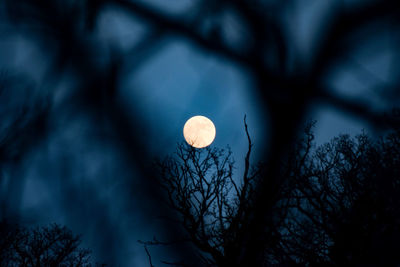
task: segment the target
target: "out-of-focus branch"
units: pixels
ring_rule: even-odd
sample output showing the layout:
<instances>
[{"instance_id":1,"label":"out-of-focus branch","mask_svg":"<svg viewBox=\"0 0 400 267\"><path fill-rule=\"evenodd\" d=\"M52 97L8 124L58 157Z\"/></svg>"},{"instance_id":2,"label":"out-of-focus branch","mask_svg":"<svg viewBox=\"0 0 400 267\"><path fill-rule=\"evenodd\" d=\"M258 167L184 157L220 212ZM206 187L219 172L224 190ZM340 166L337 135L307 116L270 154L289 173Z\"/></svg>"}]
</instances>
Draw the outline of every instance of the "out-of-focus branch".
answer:
<instances>
[{"instance_id":1,"label":"out-of-focus branch","mask_svg":"<svg viewBox=\"0 0 400 267\"><path fill-rule=\"evenodd\" d=\"M317 100L321 103L330 105L340 110L364 120L368 123L372 124L372 126L383 129L388 128L395 127L400 125L400 120L394 116L373 110L371 106L357 99L357 100L348 99L337 95L326 90L321 90L315 98Z\"/></svg>"},{"instance_id":2,"label":"out-of-focus branch","mask_svg":"<svg viewBox=\"0 0 400 267\"><path fill-rule=\"evenodd\" d=\"M176 19L153 9L143 4L131 1L123 0L105 0L103 4L120 7L125 11L131 12L156 28L162 29L166 31L186 38L194 44L208 50L216 52L217 54L232 60L246 66L253 66L254 62L247 56L236 51L231 47L220 40L210 38L212 37L205 36L195 29L188 23L184 23L181 19Z\"/></svg>"}]
</instances>

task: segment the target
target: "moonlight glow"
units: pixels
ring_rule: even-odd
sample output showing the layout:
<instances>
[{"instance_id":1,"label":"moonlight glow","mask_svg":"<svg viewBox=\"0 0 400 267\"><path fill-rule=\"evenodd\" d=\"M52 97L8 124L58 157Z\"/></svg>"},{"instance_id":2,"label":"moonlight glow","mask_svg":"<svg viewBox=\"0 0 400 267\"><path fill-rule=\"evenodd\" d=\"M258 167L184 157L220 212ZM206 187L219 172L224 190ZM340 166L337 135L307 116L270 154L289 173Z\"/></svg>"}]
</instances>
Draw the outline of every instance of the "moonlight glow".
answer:
<instances>
[{"instance_id":1,"label":"moonlight glow","mask_svg":"<svg viewBox=\"0 0 400 267\"><path fill-rule=\"evenodd\" d=\"M216 134L216 130L214 125L212 121L206 117L202 116L194 116L187 121L184 126L183 133L185 139L188 144L194 147L199 148L203 148L210 145L214 140Z\"/></svg>"}]
</instances>

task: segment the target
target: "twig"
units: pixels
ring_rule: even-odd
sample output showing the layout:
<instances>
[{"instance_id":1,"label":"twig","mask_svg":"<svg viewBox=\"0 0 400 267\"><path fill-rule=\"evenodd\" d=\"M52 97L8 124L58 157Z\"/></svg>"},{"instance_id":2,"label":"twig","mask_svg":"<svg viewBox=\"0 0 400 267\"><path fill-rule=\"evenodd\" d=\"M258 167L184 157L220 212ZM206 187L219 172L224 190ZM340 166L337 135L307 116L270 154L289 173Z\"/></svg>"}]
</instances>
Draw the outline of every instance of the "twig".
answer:
<instances>
[{"instance_id":1,"label":"twig","mask_svg":"<svg viewBox=\"0 0 400 267\"><path fill-rule=\"evenodd\" d=\"M245 130L248 141L248 150L245 159L245 167L243 179L245 184L248 180L248 175L250 163L250 157L253 144L252 144L250 136L248 130L248 126L246 120L246 114L244 117L244 122Z\"/></svg>"},{"instance_id":2,"label":"twig","mask_svg":"<svg viewBox=\"0 0 400 267\"><path fill-rule=\"evenodd\" d=\"M155 267L152 263L152 258L150 253L148 249L146 244L144 244L144 248L146 253L147 254L150 266L151 267Z\"/></svg>"}]
</instances>

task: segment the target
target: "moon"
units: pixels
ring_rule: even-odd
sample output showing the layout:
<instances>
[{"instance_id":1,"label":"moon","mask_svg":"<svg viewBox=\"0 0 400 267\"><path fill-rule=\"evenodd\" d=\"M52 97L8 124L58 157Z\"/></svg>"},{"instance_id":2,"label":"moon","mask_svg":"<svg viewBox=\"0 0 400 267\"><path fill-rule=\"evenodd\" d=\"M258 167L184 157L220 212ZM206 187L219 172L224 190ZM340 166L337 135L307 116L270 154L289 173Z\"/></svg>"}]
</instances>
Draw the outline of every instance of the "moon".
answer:
<instances>
[{"instance_id":1,"label":"moon","mask_svg":"<svg viewBox=\"0 0 400 267\"><path fill-rule=\"evenodd\" d=\"M190 118L185 124L183 130L183 134L185 139L187 143L193 147L198 148L203 148L208 146L214 141L216 133L216 129L212 121L206 117L198 115Z\"/></svg>"}]
</instances>

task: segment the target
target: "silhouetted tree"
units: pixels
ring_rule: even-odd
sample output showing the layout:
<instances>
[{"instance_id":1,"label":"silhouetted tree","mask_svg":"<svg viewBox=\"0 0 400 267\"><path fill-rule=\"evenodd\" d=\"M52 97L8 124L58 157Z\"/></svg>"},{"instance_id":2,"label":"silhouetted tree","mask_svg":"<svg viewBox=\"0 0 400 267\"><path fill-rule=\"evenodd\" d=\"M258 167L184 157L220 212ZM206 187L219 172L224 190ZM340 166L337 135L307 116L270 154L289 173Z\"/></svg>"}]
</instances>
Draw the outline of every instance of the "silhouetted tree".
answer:
<instances>
[{"instance_id":1,"label":"silhouetted tree","mask_svg":"<svg viewBox=\"0 0 400 267\"><path fill-rule=\"evenodd\" d=\"M371 139L364 133L352 138L348 135L342 135L335 138L330 142L316 148L312 145L313 135L309 127L306 132L306 138L300 143L287 164L283 165L284 173L289 177L287 187L287 198L289 211L284 227L280 230L282 234L281 247L286 261L310 265L323 264L342 266L370 265L379 266L394 266L400 263L400 256L396 251L400 250L400 245L397 241L400 237L400 212L398 208L400 203L400 131L396 130L377 140Z\"/></svg>"},{"instance_id":2,"label":"silhouetted tree","mask_svg":"<svg viewBox=\"0 0 400 267\"><path fill-rule=\"evenodd\" d=\"M88 267L92 266L90 259L91 250L79 248L80 242L80 236L75 235L68 229L55 224L49 226L39 227L32 229L11 225L1 221L0 230L0 267L33 267L37 266L52 267Z\"/></svg>"},{"instance_id":3,"label":"silhouetted tree","mask_svg":"<svg viewBox=\"0 0 400 267\"><path fill-rule=\"evenodd\" d=\"M235 266L240 249L238 239L244 238L242 229L246 226L248 212L252 205L255 181L259 176L261 170L260 166L251 167L250 160L252 145L245 118L244 123L248 141L248 150L245 160L245 166L243 175L240 180L234 177L234 162L230 148L223 149L208 147L201 149L197 149L186 144L178 144L177 150L173 156L169 156L157 163L161 176L161 187L165 189L170 207L179 213L179 221L186 231L187 235L186 241L191 241L202 253L200 257L206 266ZM155 240L150 242L145 242L145 245L166 244Z\"/></svg>"},{"instance_id":4,"label":"silhouetted tree","mask_svg":"<svg viewBox=\"0 0 400 267\"><path fill-rule=\"evenodd\" d=\"M306 127L304 137L300 139L287 158L280 165L280 177L284 182L277 193L278 200L274 206L275 213L264 228L270 238L263 243L264 256L262 266L299 264L309 266L319 265L338 266L396 266L400 261L400 256L397 252L400 248L398 241L400 237L400 192L400 130L395 130L377 140L370 138L364 133L352 138L348 135L341 135L326 144L316 147L312 130L313 122ZM188 234L187 239L193 243L203 254L202 258L206 266L243 266L240 247L249 219L254 199L254 182L262 176L261 165L251 171L249 161L252 145L245 123L246 133L249 138L249 150L245 159L245 169L243 178L239 179L233 176L234 165L230 150L213 148L197 149L184 144L179 145L175 154L158 163L162 176L161 184L167 193L169 205L180 215L180 222ZM154 240L144 245L168 244Z\"/></svg>"}]
</instances>

